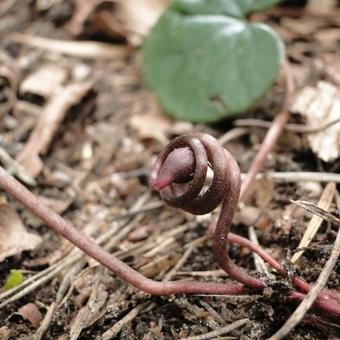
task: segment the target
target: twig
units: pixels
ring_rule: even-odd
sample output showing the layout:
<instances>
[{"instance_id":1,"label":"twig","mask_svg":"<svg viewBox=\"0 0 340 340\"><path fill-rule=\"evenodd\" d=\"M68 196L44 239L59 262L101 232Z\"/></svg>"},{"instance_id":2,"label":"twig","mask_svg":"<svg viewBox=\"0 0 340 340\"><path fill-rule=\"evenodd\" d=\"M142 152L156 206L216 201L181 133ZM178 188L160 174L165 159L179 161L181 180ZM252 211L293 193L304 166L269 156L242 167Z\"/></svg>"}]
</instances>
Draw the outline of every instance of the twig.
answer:
<instances>
[{"instance_id":1,"label":"twig","mask_svg":"<svg viewBox=\"0 0 340 340\"><path fill-rule=\"evenodd\" d=\"M290 116L290 111L284 111L277 115L274 119L272 125L268 131L262 143L259 151L258 151L245 179L244 179L242 183L240 197L240 201L244 199L259 171L261 171L264 165L266 159L268 155L273 148L282 132L284 127L288 120Z\"/></svg>"},{"instance_id":2,"label":"twig","mask_svg":"<svg viewBox=\"0 0 340 340\"><path fill-rule=\"evenodd\" d=\"M298 201L290 200L293 204L295 204L316 215L330 222L332 222L340 226L340 219L335 216L332 214L320 208L316 205L310 202L299 200Z\"/></svg>"},{"instance_id":3,"label":"twig","mask_svg":"<svg viewBox=\"0 0 340 340\"><path fill-rule=\"evenodd\" d=\"M281 182L298 182L302 181L323 182L333 182L340 183L340 174L335 173L315 172L266 172L264 173L260 173L256 175L256 179L268 178L274 181ZM248 175L246 174L242 174L241 177L243 179Z\"/></svg>"},{"instance_id":4,"label":"twig","mask_svg":"<svg viewBox=\"0 0 340 340\"><path fill-rule=\"evenodd\" d=\"M121 330L124 325L129 322L136 318L136 317L141 311L147 307L148 307L152 304L149 302L145 302L143 303L138 305L134 308L126 315L120 320L116 323L115 322L114 326L101 335L100 339L105 340L109 340L115 337Z\"/></svg>"},{"instance_id":5,"label":"twig","mask_svg":"<svg viewBox=\"0 0 340 340\"><path fill-rule=\"evenodd\" d=\"M41 340L48 328L52 320L55 311L60 305L62 301L64 295L66 294L68 287L75 276L78 272L85 264L85 260L83 259L74 264L69 271L64 277L58 289L56 299L49 307L40 326L34 336L33 340Z\"/></svg>"},{"instance_id":6,"label":"twig","mask_svg":"<svg viewBox=\"0 0 340 340\"><path fill-rule=\"evenodd\" d=\"M255 253L253 253L253 256L256 269L261 273L264 274L269 278L273 278L273 275L269 273L268 269L264 261L260 256ZM253 226L249 226L248 231L249 239L255 244L259 245L258 239L254 228Z\"/></svg>"},{"instance_id":7,"label":"twig","mask_svg":"<svg viewBox=\"0 0 340 340\"><path fill-rule=\"evenodd\" d=\"M336 124L340 122L340 118L337 118L319 127L312 127L301 124L288 124L283 128L286 130L295 132L306 133L317 133L327 129ZM265 121L258 119L237 119L239 120L235 120L234 125L238 127L251 127L266 128L270 128L270 127L272 123L267 121Z\"/></svg>"},{"instance_id":8,"label":"twig","mask_svg":"<svg viewBox=\"0 0 340 340\"><path fill-rule=\"evenodd\" d=\"M38 329L33 338L33 340L38 340L42 339L43 336L47 330L50 324L54 313L57 307L57 303L56 302L52 302L47 311L41 324Z\"/></svg>"},{"instance_id":9,"label":"twig","mask_svg":"<svg viewBox=\"0 0 340 340\"><path fill-rule=\"evenodd\" d=\"M226 323L226 322L218 312L206 302L201 300L199 302L201 306L205 308L214 319L216 321L221 325L225 325Z\"/></svg>"},{"instance_id":10,"label":"twig","mask_svg":"<svg viewBox=\"0 0 340 340\"><path fill-rule=\"evenodd\" d=\"M233 128L218 138L218 142L222 145L224 145L235 139L236 139L245 135L249 132L248 129L244 128Z\"/></svg>"},{"instance_id":11,"label":"twig","mask_svg":"<svg viewBox=\"0 0 340 340\"><path fill-rule=\"evenodd\" d=\"M10 156L4 149L0 147L0 161L6 169L11 175L15 176L25 183L31 186L35 186L36 185L36 181L34 179L28 172L25 168Z\"/></svg>"},{"instance_id":12,"label":"twig","mask_svg":"<svg viewBox=\"0 0 340 340\"><path fill-rule=\"evenodd\" d=\"M292 257L290 262L294 264L300 257L304 253L304 249L307 248L317 232L322 223L323 219L318 216L313 215L312 219L310 221L300 242L298 246L299 249ZM333 200L336 190L336 186L334 182L330 182L324 190L318 203L318 205L321 209L328 210Z\"/></svg>"},{"instance_id":13,"label":"twig","mask_svg":"<svg viewBox=\"0 0 340 340\"><path fill-rule=\"evenodd\" d=\"M68 109L80 101L90 90L92 85L89 83L73 83L59 90L57 90L46 105L38 120L36 125L27 142L15 159L34 177L37 176L43 167L43 163L40 157L41 154L45 154L47 152L53 137L64 118Z\"/></svg>"},{"instance_id":14,"label":"twig","mask_svg":"<svg viewBox=\"0 0 340 340\"><path fill-rule=\"evenodd\" d=\"M1 37L17 43L23 44L45 50L70 56L88 59L106 59L123 58L128 55L129 50L127 47L91 41L73 41L50 39L17 32L1 32Z\"/></svg>"},{"instance_id":15,"label":"twig","mask_svg":"<svg viewBox=\"0 0 340 340\"><path fill-rule=\"evenodd\" d=\"M302 302L293 313L279 331L269 338L268 340L278 340L284 338L303 318L307 312L311 307L325 285L331 272L335 265L340 254L340 221L337 222L339 227L337 236L333 247L331 253L330 257L326 263L315 284L305 297Z\"/></svg>"},{"instance_id":16,"label":"twig","mask_svg":"<svg viewBox=\"0 0 340 340\"><path fill-rule=\"evenodd\" d=\"M275 145L283 130L290 116L289 107L291 103L295 87L293 77L291 73L290 66L288 60L285 60L284 67L285 70L286 88L287 93L283 107L283 111L275 117L261 145L260 149L256 155L248 172L247 177L243 180L241 188L240 197L240 202L244 199L252 184L255 179L257 174L263 167L266 159L268 155L271 151Z\"/></svg>"},{"instance_id":17,"label":"twig","mask_svg":"<svg viewBox=\"0 0 340 340\"><path fill-rule=\"evenodd\" d=\"M87 321L91 315L93 311L93 305L97 298L100 285L104 271L104 267L97 267L95 275L93 275L92 279L94 284L91 294L85 306L78 311L75 322L72 326L70 332L70 340L74 340L78 339L79 335L86 326Z\"/></svg>"},{"instance_id":18,"label":"twig","mask_svg":"<svg viewBox=\"0 0 340 340\"><path fill-rule=\"evenodd\" d=\"M207 239L207 237L205 236L191 242L190 244L180 259L177 263L165 276L163 280L164 281L168 281L172 279L176 274L179 269L180 269L190 256L196 247Z\"/></svg>"},{"instance_id":19,"label":"twig","mask_svg":"<svg viewBox=\"0 0 340 340\"><path fill-rule=\"evenodd\" d=\"M191 320L195 317L199 324L202 318L203 317L201 316L206 314L204 309L188 301L188 298L184 297L178 297L174 302L177 307L183 312L183 316L188 319ZM220 326L215 320L211 318L205 317L205 325L211 329L213 330L217 330L221 327Z\"/></svg>"},{"instance_id":20,"label":"twig","mask_svg":"<svg viewBox=\"0 0 340 340\"><path fill-rule=\"evenodd\" d=\"M227 326L218 329L207 333L202 335L189 337L187 338L182 338L182 340L199 340L212 339L228 333L236 329L241 327L250 321L248 318L245 318L232 323Z\"/></svg>"}]
</instances>

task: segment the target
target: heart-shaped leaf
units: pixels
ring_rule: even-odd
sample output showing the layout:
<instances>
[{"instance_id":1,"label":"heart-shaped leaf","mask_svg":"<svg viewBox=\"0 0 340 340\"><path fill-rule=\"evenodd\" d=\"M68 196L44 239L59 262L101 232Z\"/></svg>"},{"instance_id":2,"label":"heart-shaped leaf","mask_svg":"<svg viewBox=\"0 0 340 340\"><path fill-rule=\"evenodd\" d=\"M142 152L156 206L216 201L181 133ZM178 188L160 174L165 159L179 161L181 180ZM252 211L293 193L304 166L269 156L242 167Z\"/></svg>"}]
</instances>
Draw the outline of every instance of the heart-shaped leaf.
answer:
<instances>
[{"instance_id":1,"label":"heart-shaped leaf","mask_svg":"<svg viewBox=\"0 0 340 340\"><path fill-rule=\"evenodd\" d=\"M248 23L243 19L236 18L241 17L256 9L274 1L264 0L260 1L202 0L178 0L163 14L147 39L143 48L144 60L144 72L146 80L155 92L160 102L167 112L175 117L198 122L212 122L231 115L243 112L253 105L270 87L276 79L283 57L283 45L277 35L267 26L257 23Z\"/></svg>"}]
</instances>

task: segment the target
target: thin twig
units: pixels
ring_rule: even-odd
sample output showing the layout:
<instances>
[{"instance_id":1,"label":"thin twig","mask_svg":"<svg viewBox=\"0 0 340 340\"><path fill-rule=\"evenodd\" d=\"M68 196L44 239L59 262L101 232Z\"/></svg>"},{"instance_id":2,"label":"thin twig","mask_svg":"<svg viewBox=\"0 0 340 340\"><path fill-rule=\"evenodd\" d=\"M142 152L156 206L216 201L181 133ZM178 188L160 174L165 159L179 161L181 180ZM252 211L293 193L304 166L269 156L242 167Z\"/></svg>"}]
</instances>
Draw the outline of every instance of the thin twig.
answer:
<instances>
[{"instance_id":1,"label":"thin twig","mask_svg":"<svg viewBox=\"0 0 340 340\"><path fill-rule=\"evenodd\" d=\"M0 147L0 161L6 169L11 175L15 176L25 183L31 186L35 186L36 185L36 181L34 179L25 168L8 154L4 149Z\"/></svg>"},{"instance_id":2,"label":"thin twig","mask_svg":"<svg viewBox=\"0 0 340 340\"><path fill-rule=\"evenodd\" d=\"M276 182L299 182L303 181L322 182L333 182L340 183L340 174L335 173L315 172L267 172L263 173L256 174L256 179L268 178ZM248 175L246 174L242 174L241 177L243 179Z\"/></svg>"},{"instance_id":3,"label":"thin twig","mask_svg":"<svg viewBox=\"0 0 340 340\"><path fill-rule=\"evenodd\" d=\"M300 258L304 251L310 244L322 223L323 219L318 216L313 215L298 246L299 250L292 256L291 261L293 264ZM336 186L334 182L330 182L324 190L318 203L319 207L325 210L328 210L333 200L336 190Z\"/></svg>"},{"instance_id":4,"label":"thin twig","mask_svg":"<svg viewBox=\"0 0 340 340\"><path fill-rule=\"evenodd\" d=\"M59 40L40 37L29 34L16 32L3 32L1 32L1 39L5 38L13 42L45 50L56 53L80 58L91 59L113 59L122 58L128 55L129 49L123 46L122 46L90 41L81 41Z\"/></svg>"},{"instance_id":5,"label":"thin twig","mask_svg":"<svg viewBox=\"0 0 340 340\"><path fill-rule=\"evenodd\" d=\"M286 85L286 89L287 93L283 107L283 111L275 117L261 145L260 149L256 155L248 172L247 177L243 180L241 188L240 197L239 201L242 201L249 190L258 173L263 167L266 159L268 155L271 151L275 145L281 134L290 116L289 105L290 107L292 99L294 92L295 86L293 78L288 60L286 60L284 64L285 75Z\"/></svg>"},{"instance_id":6,"label":"thin twig","mask_svg":"<svg viewBox=\"0 0 340 340\"><path fill-rule=\"evenodd\" d=\"M330 222L332 222L340 226L340 219L332 214L320 208L316 205L310 202L299 200L298 201L290 200L293 204L295 204L316 215Z\"/></svg>"},{"instance_id":7,"label":"thin twig","mask_svg":"<svg viewBox=\"0 0 340 340\"><path fill-rule=\"evenodd\" d=\"M275 145L278 139L282 132L284 127L288 120L290 116L290 111L284 111L277 115L273 121L272 125L268 131L261 145L260 149L256 155L246 177L242 183L240 197L240 201L244 199L246 195L257 175L259 171L261 171L264 165L266 159L268 155Z\"/></svg>"},{"instance_id":8,"label":"thin twig","mask_svg":"<svg viewBox=\"0 0 340 340\"><path fill-rule=\"evenodd\" d=\"M189 338L184 338L181 340L200 340L211 339L216 338L224 334L226 334L238 328L239 328L249 322L249 318L245 318L232 323L227 326L221 328L204 334L203 335L188 337Z\"/></svg>"},{"instance_id":9,"label":"thin twig","mask_svg":"<svg viewBox=\"0 0 340 340\"><path fill-rule=\"evenodd\" d=\"M197 246L206 240L208 238L205 236L191 242L190 244L180 259L177 263L165 276L163 280L164 281L168 281L172 279L176 274L177 272L183 265L187 260Z\"/></svg>"},{"instance_id":10,"label":"thin twig","mask_svg":"<svg viewBox=\"0 0 340 340\"><path fill-rule=\"evenodd\" d=\"M340 118L337 118L321 126L316 127L312 127L301 124L288 124L283 128L286 130L295 132L306 133L317 133L327 129L340 122ZM264 121L259 119L237 119L239 120L235 120L234 125L238 127L249 127L266 128L270 128L272 123L268 121Z\"/></svg>"},{"instance_id":11,"label":"thin twig","mask_svg":"<svg viewBox=\"0 0 340 340\"><path fill-rule=\"evenodd\" d=\"M71 328L69 336L70 336L70 340L77 340L80 335L82 331L86 326L86 324L91 315L93 311L93 305L97 299L102 278L104 271L104 267L96 267L96 273L93 275L92 280L94 284L91 294L85 306L80 309L77 314L76 320Z\"/></svg>"},{"instance_id":12,"label":"thin twig","mask_svg":"<svg viewBox=\"0 0 340 340\"><path fill-rule=\"evenodd\" d=\"M264 261L260 256L253 252L253 256L256 269L261 273L272 279L273 277L273 275L269 273L268 269ZM248 231L249 239L254 243L258 245L259 245L259 243L255 230L253 226L249 226Z\"/></svg>"},{"instance_id":13,"label":"thin twig","mask_svg":"<svg viewBox=\"0 0 340 340\"><path fill-rule=\"evenodd\" d=\"M245 135L250 131L247 130L249 129L237 127L239 128L234 128L228 131L217 139L221 145L224 145L235 139L236 139Z\"/></svg>"},{"instance_id":14,"label":"thin twig","mask_svg":"<svg viewBox=\"0 0 340 340\"><path fill-rule=\"evenodd\" d=\"M138 305L134 308L126 315L120 320L114 324L114 326L101 335L100 339L105 340L113 339L121 330L124 325L129 322L130 322L135 319L138 314L144 309L148 307L150 307L151 303L149 302L145 302L143 303Z\"/></svg>"},{"instance_id":15,"label":"thin twig","mask_svg":"<svg viewBox=\"0 0 340 340\"><path fill-rule=\"evenodd\" d=\"M206 302L202 300L199 301L199 302L201 306L205 308L214 319L217 322L221 325L226 325L226 322L220 314L211 306Z\"/></svg>"}]
</instances>

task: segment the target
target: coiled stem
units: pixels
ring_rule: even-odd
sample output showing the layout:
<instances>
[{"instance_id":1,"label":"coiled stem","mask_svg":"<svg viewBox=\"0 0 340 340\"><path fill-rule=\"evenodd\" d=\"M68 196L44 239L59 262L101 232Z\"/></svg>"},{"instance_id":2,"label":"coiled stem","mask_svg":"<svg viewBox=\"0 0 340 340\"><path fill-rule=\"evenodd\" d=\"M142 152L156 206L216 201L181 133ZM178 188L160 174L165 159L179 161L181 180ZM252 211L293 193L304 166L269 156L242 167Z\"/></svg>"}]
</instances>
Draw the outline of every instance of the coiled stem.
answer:
<instances>
[{"instance_id":1,"label":"coiled stem","mask_svg":"<svg viewBox=\"0 0 340 340\"><path fill-rule=\"evenodd\" d=\"M157 189L161 187L160 194L163 200L169 205L189 212L197 215L209 213L222 203L221 211L215 227L214 238L214 251L219 265L230 277L247 286L259 290L265 288L265 283L258 279L250 276L233 263L228 254L228 235L232 221L239 199L241 181L239 168L233 156L219 144L215 138L206 134L199 133L178 137L169 143L159 156L151 176L151 187ZM185 187L185 191L178 194L178 190L175 183L170 183L165 187L159 184L165 181L163 177L170 178L176 178L171 174L178 171L177 164L180 160L183 165L183 148L190 148L192 152L192 156L187 152L187 163L185 167L181 167L181 178L188 178L192 177L192 181ZM203 190L206 179L208 163L213 171L213 178L211 183L206 191ZM170 154L172 156L170 165L167 160ZM194 174L188 173L194 167ZM163 165L166 169L166 173L162 172Z\"/></svg>"},{"instance_id":2,"label":"coiled stem","mask_svg":"<svg viewBox=\"0 0 340 340\"><path fill-rule=\"evenodd\" d=\"M266 287L265 283L248 275L232 262L228 255L228 241L247 247L259 255L282 275L287 276L286 272L282 266L259 246L240 236L228 232L238 201L240 189L240 178L239 169L233 157L219 145L213 137L205 134L193 134L176 138L161 153L154 167L151 177L151 186L160 192L162 197L169 205L180 208L195 214L204 214L214 210L222 201L222 206L215 230L214 240L216 256L219 264L231 277L241 283L235 284L189 281L178 281L160 282L152 280L144 276L100 247L90 238L80 233L73 225L49 208L0 166L0 186L53 229L67 239L77 247L106 267L126 282L147 293L154 295L189 294L245 294L246 286L256 290L261 290ZM325 290L315 303L315 307L334 315L340 317L339 295L335 292ZM292 282L301 292L291 291L288 297L293 300L301 300L310 289L310 285L299 278L294 278ZM215 174L208 189L203 190L209 165Z\"/></svg>"}]
</instances>

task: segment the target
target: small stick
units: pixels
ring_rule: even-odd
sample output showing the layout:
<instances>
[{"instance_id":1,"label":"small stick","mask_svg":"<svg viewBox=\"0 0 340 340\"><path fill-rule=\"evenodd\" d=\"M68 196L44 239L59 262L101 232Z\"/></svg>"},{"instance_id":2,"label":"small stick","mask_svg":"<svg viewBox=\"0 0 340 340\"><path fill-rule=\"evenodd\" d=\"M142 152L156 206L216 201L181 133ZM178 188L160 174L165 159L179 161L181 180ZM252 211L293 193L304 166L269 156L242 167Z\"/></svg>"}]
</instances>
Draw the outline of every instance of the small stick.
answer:
<instances>
[{"instance_id":1,"label":"small stick","mask_svg":"<svg viewBox=\"0 0 340 340\"><path fill-rule=\"evenodd\" d=\"M319 182L333 182L340 183L340 174L335 173L315 172L266 172L257 174L256 179L268 178L274 181L281 182L300 182L304 181ZM241 178L244 179L248 174L241 174Z\"/></svg>"},{"instance_id":2,"label":"small stick","mask_svg":"<svg viewBox=\"0 0 340 340\"><path fill-rule=\"evenodd\" d=\"M114 324L114 326L101 335L101 339L104 340L108 340L114 338L121 330L124 325L129 322L135 319L136 317L142 310L151 305L150 302L145 302L141 304L140 304L135 307L126 315L120 320Z\"/></svg>"},{"instance_id":3,"label":"small stick","mask_svg":"<svg viewBox=\"0 0 340 340\"><path fill-rule=\"evenodd\" d=\"M245 318L232 323L226 326L210 332L203 334L204 335L194 336L190 337L181 339L182 340L203 340L216 338L220 336L228 333L234 330L243 326L250 321L248 318Z\"/></svg>"},{"instance_id":4,"label":"small stick","mask_svg":"<svg viewBox=\"0 0 340 340\"><path fill-rule=\"evenodd\" d=\"M283 111L275 117L261 145L260 149L256 155L250 168L247 176L242 183L240 194L240 202L244 199L252 184L255 179L257 174L263 167L266 159L268 155L274 147L290 117L290 113L288 109L291 103L295 88L295 86L289 63L287 58L284 63L284 67L286 84L286 89L287 93L283 107Z\"/></svg>"},{"instance_id":5,"label":"small stick","mask_svg":"<svg viewBox=\"0 0 340 340\"><path fill-rule=\"evenodd\" d=\"M323 125L318 127L314 127L308 126L301 124L287 124L284 128L285 130L302 133L317 133L327 129L339 123L340 122L340 118L337 118ZM234 122L234 125L240 128L249 127L266 128L270 128L272 124L271 122L258 119L239 119Z\"/></svg>"},{"instance_id":6,"label":"small stick","mask_svg":"<svg viewBox=\"0 0 340 340\"><path fill-rule=\"evenodd\" d=\"M277 115L274 120L263 141L260 149L256 155L254 160L250 168L246 177L242 183L240 195L240 201L242 201L245 197L257 175L262 169L265 161L268 155L273 148L282 132L284 127L288 120L290 116L290 111L284 111Z\"/></svg>"},{"instance_id":7,"label":"small stick","mask_svg":"<svg viewBox=\"0 0 340 340\"><path fill-rule=\"evenodd\" d=\"M307 248L317 232L323 220L321 217L314 215L313 216L308 225L303 236L300 241L298 248L303 250L298 250L291 258L290 262L294 264L301 256L306 248ZM334 182L330 182L324 190L318 203L319 207L325 210L328 210L333 200L336 190L336 186Z\"/></svg>"},{"instance_id":8,"label":"small stick","mask_svg":"<svg viewBox=\"0 0 340 340\"><path fill-rule=\"evenodd\" d=\"M247 134L248 133L248 129L239 127L238 128L234 128L228 131L220 137L218 138L218 142L222 145L224 145L235 139L243 136Z\"/></svg>"},{"instance_id":9,"label":"small stick","mask_svg":"<svg viewBox=\"0 0 340 340\"><path fill-rule=\"evenodd\" d=\"M273 279L273 275L269 273L268 269L264 261L260 256L253 252L254 263L257 270L258 271L263 274L264 274L269 278ZM256 234L255 229L253 226L249 226L248 231L249 239L255 244L259 246L259 242Z\"/></svg>"}]
</instances>

